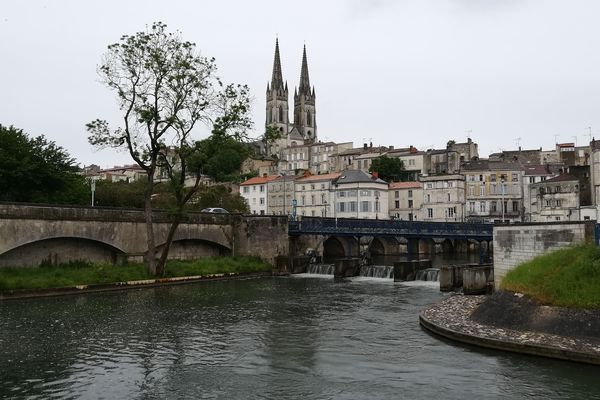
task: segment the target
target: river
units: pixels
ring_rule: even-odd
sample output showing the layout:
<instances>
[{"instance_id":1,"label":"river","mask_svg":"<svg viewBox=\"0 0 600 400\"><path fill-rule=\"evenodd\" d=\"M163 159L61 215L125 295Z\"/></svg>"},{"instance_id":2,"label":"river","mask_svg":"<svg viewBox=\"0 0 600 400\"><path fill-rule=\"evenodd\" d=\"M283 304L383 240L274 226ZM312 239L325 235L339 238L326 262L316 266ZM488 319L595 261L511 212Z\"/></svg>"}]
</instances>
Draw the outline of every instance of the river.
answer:
<instances>
[{"instance_id":1,"label":"river","mask_svg":"<svg viewBox=\"0 0 600 400\"><path fill-rule=\"evenodd\" d=\"M427 305L444 297L434 283L394 283L390 280L360 278L337 283L330 278L291 277L203 283L112 293L0 302L0 398L74 398L139 399L172 398L269 399L506 399L529 398L552 399L600 399L600 367L486 350L447 342L422 330L418 323L418 314Z\"/></svg>"}]
</instances>

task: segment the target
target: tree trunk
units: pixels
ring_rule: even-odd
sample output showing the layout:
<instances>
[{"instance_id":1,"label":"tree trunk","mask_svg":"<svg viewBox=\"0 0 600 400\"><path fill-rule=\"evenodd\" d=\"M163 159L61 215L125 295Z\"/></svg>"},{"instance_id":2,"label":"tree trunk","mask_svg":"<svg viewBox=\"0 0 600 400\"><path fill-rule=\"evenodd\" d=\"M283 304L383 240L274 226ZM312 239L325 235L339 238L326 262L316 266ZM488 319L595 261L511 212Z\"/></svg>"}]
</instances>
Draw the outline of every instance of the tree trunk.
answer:
<instances>
[{"instance_id":1,"label":"tree trunk","mask_svg":"<svg viewBox=\"0 0 600 400\"><path fill-rule=\"evenodd\" d=\"M154 237L152 207L151 198L153 190L153 179L149 175L148 180L148 186L145 191L144 208L144 212L146 224L147 242L147 251L145 255L145 260L149 274L154 276L157 274L156 261L156 249Z\"/></svg>"},{"instance_id":2,"label":"tree trunk","mask_svg":"<svg viewBox=\"0 0 600 400\"><path fill-rule=\"evenodd\" d=\"M167 238L162 250L160 258L156 266L156 276L164 276L165 272L165 268L168 255L173 239L175 233L180 223L180 217L177 215L175 220L170 226Z\"/></svg>"}]
</instances>

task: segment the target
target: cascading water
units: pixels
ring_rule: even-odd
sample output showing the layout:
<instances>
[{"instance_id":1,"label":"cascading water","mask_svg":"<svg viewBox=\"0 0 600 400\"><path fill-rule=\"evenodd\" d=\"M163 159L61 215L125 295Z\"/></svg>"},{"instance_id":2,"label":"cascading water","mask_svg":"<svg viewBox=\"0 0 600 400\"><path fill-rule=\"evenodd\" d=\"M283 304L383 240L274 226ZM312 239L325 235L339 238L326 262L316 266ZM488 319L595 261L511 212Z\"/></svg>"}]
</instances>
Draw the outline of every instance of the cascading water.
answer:
<instances>
[{"instance_id":1,"label":"cascading water","mask_svg":"<svg viewBox=\"0 0 600 400\"><path fill-rule=\"evenodd\" d=\"M324 275L333 275L334 273L334 264L310 264L307 269L307 273L311 274Z\"/></svg>"},{"instance_id":2,"label":"cascading water","mask_svg":"<svg viewBox=\"0 0 600 400\"><path fill-rule=\"evenodd\" d=\"M360 277L384 278L393 279L394 275L394 267L392 266L370 265L360 266Z\"/></svg>"},{"instance_id":3,"label":"cascading water","mask_svg":"<svg viewBox=\"0 0 600 400\"><path fill-rule=\"evenodd\" d=\"M428 268L418 271L416 274L415 280L426 281L439 281L439 269L437 268Z\"/></svg>"}]
</instances>

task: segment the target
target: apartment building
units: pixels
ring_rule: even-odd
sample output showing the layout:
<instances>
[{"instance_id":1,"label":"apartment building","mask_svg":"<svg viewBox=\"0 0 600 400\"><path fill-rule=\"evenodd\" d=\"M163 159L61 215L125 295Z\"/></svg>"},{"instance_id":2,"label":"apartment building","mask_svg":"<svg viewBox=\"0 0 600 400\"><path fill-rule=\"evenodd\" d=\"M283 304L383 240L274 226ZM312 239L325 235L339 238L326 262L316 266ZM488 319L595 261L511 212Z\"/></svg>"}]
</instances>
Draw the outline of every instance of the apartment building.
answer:
<instances>
[{"instance_id":1,"label":"apartment building","mask_svg":"<svg viewBox=\"0 0 600 400\"><path fill-rule=\"evenodd\" d=\"M264 176L251 178L240 184L240 194L246 201L251 213L254 214L264 215L268 214L268 182L272 181L280 177L276 175L266 175Z\"/></svg>"},{"instance_id":2,"label":"apartment building","mask_svg":"<svg viewBox=\"0 0 600 400\"><path fill-rule=\"evenodd\" d=\"M294 197L296 201L295 211L297 216L308 216L333 217L333 202L331 197L333 182L340 177L341 173L330 173L332 174L310 175L300 178L295 181Z\"/></svg>"},{"instance_id":3,"label":"apartment building","mask_svg":"<svg viewBox=\"0 0 600 400\"><path fill-rule=\"evenodd\" d=\"M567 174L562 174L553 178L537 183L531 184L531 194L530 213L532 222L576 221L581 220L580 209L580 190L579 181L577 177Z\"/></svg>"},{"instance_id":4,"label":"apartment building","mask_svg":"<svg viewBox=\"0 0 600 400\"><path fill-rule=\"evenodd\" d=\"M332 182L332 199L335 203L333 216L338 218L389 219L388 192L388 184L384 181L378 178L376 174L372 175L360 170L348 170L341 173L339 177Z\"/></svg>"},{"instance_id":5,"label":"apartment building","mask_svg":"<svg viewBox=\"0 0 600 400\"><path fill-rule=\"evenodd\" d=\"M295 197L295 181L300 177L293 175L281 175L276 178L267 182L267 213L271 215L291 215L293 211L293 203L292 201Z\"/></svg>"},{"instance_id":6,"label":"apartment building","mask_svg":"<svg viewBox=\"0 0 600 400\"><path fill-rule=\"evenodd\" d=\"M390 218L409 221L418 220L422 212L423 198L423 184L420 182L394 182L389 184L388 194L389 214Z\"/></svg>"},{"instance_id":7,"label":"apartment building","mask_svg":"<svg viewBox=\"0 0 600 400\"><path fill-rule=\"evenodd\" d=\"M450 174L446 175L442 175L424 176L420 178L423 185L423 203L422 207L421 220L433 222L460 222L464 220L465 188L465 176L458 174Z\"/></svg>"}]
</instances>

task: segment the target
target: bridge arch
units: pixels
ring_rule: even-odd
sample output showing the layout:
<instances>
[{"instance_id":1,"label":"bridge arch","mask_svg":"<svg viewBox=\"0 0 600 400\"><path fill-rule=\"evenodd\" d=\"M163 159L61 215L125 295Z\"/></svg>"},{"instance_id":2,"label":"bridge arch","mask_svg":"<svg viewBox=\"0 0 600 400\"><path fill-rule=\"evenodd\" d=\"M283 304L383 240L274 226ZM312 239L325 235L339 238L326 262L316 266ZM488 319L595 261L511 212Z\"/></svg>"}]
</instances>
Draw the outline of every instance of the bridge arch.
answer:
<instances>
[{"instance_id":1,"label":"bridge arch","mask_svg":"<svg viewBox=\"0 0 600 400\"><path fill-rule=\"evenodd\" d=\"M352 237L341 237L331 236L323 242L323 256L324 260L331 261L336 259L349 257L354 256L358 256L358 242L356 238Z\"/></svg>"},{"instance_id":2,"label":"bridge arch","mask_svg":"<svg viewBox=\"0 0 600 400\"><path fill-rule=\"evenodd\" d=\"M31 267L38 266L43 263L58 264L84 260L89 262L106 263L116 263L120 261L125 253L120 249L108 243L102 241L74 236L61 236L25 242L15 246L0 254L0 267L15 266L26 266Z\"/></svg>"}]
</instances>

